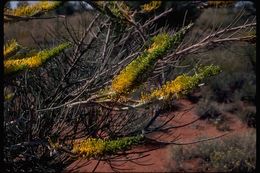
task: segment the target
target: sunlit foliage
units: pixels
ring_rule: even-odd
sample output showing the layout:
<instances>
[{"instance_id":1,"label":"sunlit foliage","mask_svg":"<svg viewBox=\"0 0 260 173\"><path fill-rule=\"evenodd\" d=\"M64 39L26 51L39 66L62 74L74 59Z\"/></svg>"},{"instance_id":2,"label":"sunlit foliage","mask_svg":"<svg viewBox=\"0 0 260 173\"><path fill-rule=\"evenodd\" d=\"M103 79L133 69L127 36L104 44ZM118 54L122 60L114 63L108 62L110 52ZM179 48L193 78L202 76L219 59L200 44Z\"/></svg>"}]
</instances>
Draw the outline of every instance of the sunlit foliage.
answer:
<instances>
[{"instance_id":1,"label":"sunlit foliage","mask_svg":"<svg viewBox=\"0 0 260 173\"><path fill-rule=\"evenodd\" d=\"M142 136L135 136L131 137L125 137L114 140L106 140L94 138L89 138L84 140L78 141L74 143L72 151L73 153L81 155L82 157L86 157L88 158L98 156L102 156L106 154L113 154L119 151L125 150L130 148L132 146L141 143L143 138Z\"/></svg>"}]
</instances>

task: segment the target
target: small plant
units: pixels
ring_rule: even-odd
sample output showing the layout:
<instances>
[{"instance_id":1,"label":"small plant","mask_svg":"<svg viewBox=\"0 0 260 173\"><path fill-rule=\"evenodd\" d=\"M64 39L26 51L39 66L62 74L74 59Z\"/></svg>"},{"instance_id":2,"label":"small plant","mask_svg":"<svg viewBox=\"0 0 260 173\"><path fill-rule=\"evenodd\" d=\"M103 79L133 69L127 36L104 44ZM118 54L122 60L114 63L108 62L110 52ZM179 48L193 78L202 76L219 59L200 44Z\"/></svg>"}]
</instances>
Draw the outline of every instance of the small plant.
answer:
<instances>
[{"instance_id":1,"label":"small plant","mask_svg":"<svg viewBox=\"0 0 260 173\"><path fill-rule=\"evenodd\" d=\"M215 119L221 115L221 112L215 107L217 106L213 104L213 103L208 100L202 100L197 104L196 109L197 114L202 118L200 119Z\"/></svg>"},{"instance_id":2,"label":"small plant","mask_svg":"<svg viewBox=\"0 0 260 173\"><path fill-rule=\"evenodd\" d=\"M150 2L145 4L141 6L142 11L146 12L150 12L154 11L160 7L162 3L162 1L152 1Z\"/></svg>"},{"instance_id":3,"label":"small plant","mask_svg":"<svg viewBox=\"0 0 260 173\"><path fill-rule=\"evenodd\" d=\"M4 60L4 71L5 75L13 73L19 71L23 70L28 69L36 68L40 66L44 63L49 59L58 55L65 49L70 45L68 44L64 43L66 44L61 44L53 48L48 50L44 50L39 52L35 55L31 56L21 59L8 59Z\"/></svg>"},{"instance_id":4,"label":"small plant","mask_svg":"<svg viewBox=\"0 0 260 173\"><path fill-rule=\"evenodd\" d=\"M222 103L222 102L227 103L233 102L237 100L243 100L251 102L255 102L255 94L256 90L255 81L255 77L253 74L244 72L236 72L234 73L223 73L218 76L213 80L210 82L211 92L213 93L211 99L216 101Z\"/></svg>"},{"instance_id":5,"label":"small plant","mask_svg":"<svg viewBox=\"0 0 260 173\"><path fill-rule=\"evenodd\" d=\"M156 98L162 98L167 100L168 99L173 98L173 96L179 97L187 94L196 87L197 87L202 80L213 75L220 73L220 67L211 65L199 69L197 73L192 76L189 76L186 74L181 75L177 77L173 81L167 82L160 88L156 89L151 92L151 94L146 95L148 94L142 96L142 100L148 100Z\"/></svg>"},{"instance_id":6,"label":"small plant","mask_svg":"<svg viewBox=\"0 0 260 173\"><path fill-rule=\"evenodd\" d=\"M256 168L256 135L255 131L250 131L245 134L241 135L235 135L231 137L226 138L221 141L217 140L206 142L200 143L193 147L177 146L172 146L171 151L171 158L177 162L178 166L174 168L170 166L170 171L176 171L185 170L185 162L194 159L202 159L200 164L200 168L202 172L208 171L225 172L254 172Z\"/></svg>"},{"instance_id":7,"label":"small plant","mask_svg":"<svg viewBox=\"0 0 260 173\"><path fill-rule=\"evenodd\" d=\"M246 107L242 110L236 113L238 114L238 115L242 120L243 121L250 127L254 127L255 129L256 125L256 108L253 106L250 106Z\"/></svg>"},{"instance_id":8,"label":"small plant","mask_svg":"<svg viewBox=\"0 0 260 173\"><path fill-rule=\"evenodd\" d=\"M161 57L166 54L168 50L173 49L173 47L178 45L182 39L187 30L192 26L192 24L183 28L172 36L166 33L162 33L155 36L151 39L152 43L150 47L146 50L138 57L125 67L118 75L114 77L113 82L112 80L111 90L118 94L126 94L131 91L136 87L140 85L149 75L148 74L154 67L155 64L159 58L163 58Z\"/></svg>"},{"instance_id":9,"label":"small plant","mask_svg":"<svg viewBox=\"0 0 260 173\"><path fill-rule=\"evenodd\" d=\"M134 145L138 144L142 141L143 137L141 136L135 136L131 137L125 137L114 140L107 140L92 138L90 138L83 140L75 142L73 146L72 152L81 156L89 158L92 157L98 156L102 156L106 154L113 154L119 151L125 150Z\"/></svg>"},{"instance_id":10,"label":"small plant","mask_svg":"<svg viewBox=\"0 0 260 173\"><path fill-rule=\"evenodd\" d=\"M62 2L60 1L55 1L51 2L47 1L43 1L29 6L21 6L12 10L8 9L4 12L10 15L19 16L33 16L43 12L48 11L55 9L61 5L62 5Z\"/></svg>"}]
</instances>

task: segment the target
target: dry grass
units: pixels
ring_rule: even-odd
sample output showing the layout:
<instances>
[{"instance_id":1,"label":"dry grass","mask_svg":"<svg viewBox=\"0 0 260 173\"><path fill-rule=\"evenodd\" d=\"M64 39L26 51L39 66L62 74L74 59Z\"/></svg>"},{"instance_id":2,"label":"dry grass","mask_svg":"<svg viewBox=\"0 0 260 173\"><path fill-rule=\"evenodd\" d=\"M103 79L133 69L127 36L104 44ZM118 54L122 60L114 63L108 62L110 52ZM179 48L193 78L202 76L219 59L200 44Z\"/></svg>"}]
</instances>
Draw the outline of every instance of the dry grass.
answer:
<instances>
[{"instance_id":1,"label":"dry grass","mask_svg":"<svg viewBox=\"0 0 260 173\"><path fill-rule=\"evenodd\" d=\"M208 171L225 172L251 172L256 170L256 134L255 129L244 134L230 136L222 140L217 140L201 143L198 144L192 147L190 146L172 146L170 150L170 158L173 159L168 162L175 160L178 166L173 167L169 164L169 171L185 171L188 162L199 160L197 171L208 172Z\"/></svg>"},{"instance_id":2,"label":"dry grass","mask_svg":"<svg viewBox=\"0 0 260 173\"><path fill-rule=\"evenodd\" d=\"M50 45L55 44L57 40L58 39L52 36L53 32L60 33L66 33L66 31L64 27L63 28L63 23L66 21L65 18L53 18L55 19L34 20L17 22L15 23L5 23L4 26L4 40L5 42L14 38L22 45L30 48L34 48L38 47L38 43L40 45L46 45L44 44ZM93 14L90 10L89 12L77 13L71 16L67 17L68 24L69 22L71 26L79 26L76 28L80 29L82 29L85 27L78 27L81 26L87 26L90 22L93 16ZM81 21L85 21L83 23L79 22ZM37 44L35 42L36 40Z\"/></svg>"}]
</instances>

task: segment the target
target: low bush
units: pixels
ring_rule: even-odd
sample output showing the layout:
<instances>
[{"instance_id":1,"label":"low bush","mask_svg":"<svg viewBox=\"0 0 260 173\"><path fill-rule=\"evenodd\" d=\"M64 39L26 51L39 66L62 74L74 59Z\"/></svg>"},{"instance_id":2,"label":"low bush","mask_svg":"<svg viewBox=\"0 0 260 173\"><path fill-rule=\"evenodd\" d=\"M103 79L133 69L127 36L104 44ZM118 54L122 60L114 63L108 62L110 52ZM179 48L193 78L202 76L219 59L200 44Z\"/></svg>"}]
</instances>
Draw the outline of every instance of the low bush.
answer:
<instances>
[{"instance_id":1,"label":"low bush","mask_svg":"<svg viewBox=\"0 0 260 173\"><path fill-rule=\"evenodd\" d=\"M201 171L203 172L207 171L226 172L254 172L256 169L256 132L253 130L241 135L235 135L231 137L228 137L223 140L219 139L211 141L199 143L193 147L189 146L171 146L170 159L176 160L176 168L171 165L169 167L170 171L176 171L185 170L185 162L195 159L202 159L202 160L197 171Z\"/></svg>"},{"instance_id":2,"label":"low bush","mask_svg":"<svg viewBox=\"0 0 260 173\"><path fill-rule=\"evenodd\" d=\"M200 115L201 119L215 119L221 115L221 113L214 102L211 102L207 99L204 99L200 100L196 106L196 111L199 117Z\"/></svg>"},{"instance_id":3,"label":"low bush","mask_svg":"<svg viewBox=\"0 0 260 173\"><path fill-rule=\"evenodd\" d=\"M250 102L255 102L256 89L255 80L255 75L251 74L252 73L240 72L236 72L234 73L223 73L216 77L216 79L211 81L210 86L213 93L213 95L212 99L219 102L223 102L227 103L236 101L237 100L244 100Z\"/></svg>"},{"instance_id":4,"label":"low bush","mask_svg":"<svg viewBox=\"0 0 260 173\"><path fill-rule=\"evenodd\" d=\"M241 120L245 122L249 127L254 127L255 129L256 125L256 107L252 106L247 106L249 107L246 107L242 110L237 112L238 115Z\"/></svg>"}]
</instances>

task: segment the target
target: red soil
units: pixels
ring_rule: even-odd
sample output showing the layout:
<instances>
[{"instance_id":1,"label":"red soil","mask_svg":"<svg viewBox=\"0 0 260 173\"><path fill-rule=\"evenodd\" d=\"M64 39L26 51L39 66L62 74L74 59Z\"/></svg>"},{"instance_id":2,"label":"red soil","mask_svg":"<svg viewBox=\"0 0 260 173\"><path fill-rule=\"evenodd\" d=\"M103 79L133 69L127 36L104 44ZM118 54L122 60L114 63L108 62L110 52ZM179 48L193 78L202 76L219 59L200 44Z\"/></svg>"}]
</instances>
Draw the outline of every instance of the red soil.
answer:
<instances>
[{"instance_id":1,"label":"red soil","mask_svg":"<svg viewBox=\"0 0 260 173\"><path fill-rule=\"evenodd\" d=\"M126 172L169 172L168 165L169 167L169 149L170 145L154 150L142 154L144 155L149 154L148 156L141 158L137 160L132 160L135 162L127 161L121 161L126 158L119 158L122 160L111 160L110 164L108 162L102 161L101 160L94 172L114 172L110 165L114 166L115 168L119 168L115 171ZM199 137L208 138L218 136L228 132L219 131L214 124L206 120L199 120L189 125L181 128L171 130L166 133L158 132L157 134L153 134L152 137L156 139L160 136L159 140L165 141L169 141L173 140L176 136L180 135L181 139L177 141L178 143L196 141ZM169 124L179 125L187 123L192 121L198 118L194 110L194 104L184 99L179 101L186 109L193 108L188 112L183 114L183 109L179 111L175 111L174 113L176 116ZM76 161L66 168L66 172L92 172L99 161L93 160L88 161L83 159ZM224 137L227 137L236 133L246 132L249 129L238 117L227 114L228 119L227 124L230 129L231 133ZM188 171L194 171L199 164L200 160L196 159L185 163ZM146 150L150 148L150 146L141 146L143 147L138 147L130 151L137 151ZM174 166L175 162L173 161L171 166ZM139 155L132 155L132 157L136 157ZM146 164L145 166L141 164Z\"/></svg>"}]
</instances>

